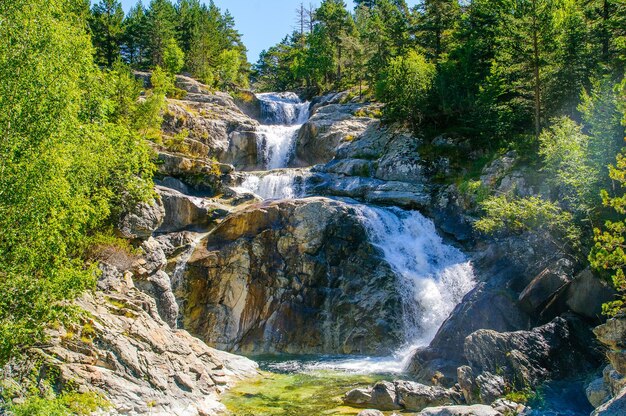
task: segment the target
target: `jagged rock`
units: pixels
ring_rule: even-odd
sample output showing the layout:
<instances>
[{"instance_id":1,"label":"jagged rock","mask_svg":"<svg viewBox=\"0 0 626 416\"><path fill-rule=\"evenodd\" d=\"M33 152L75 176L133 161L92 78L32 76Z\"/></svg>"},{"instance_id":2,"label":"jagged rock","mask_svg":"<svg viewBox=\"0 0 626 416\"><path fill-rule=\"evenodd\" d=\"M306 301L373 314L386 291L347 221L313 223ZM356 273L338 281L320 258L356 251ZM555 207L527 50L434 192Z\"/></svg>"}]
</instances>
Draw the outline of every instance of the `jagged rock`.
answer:
<instances>
[{"instance_id":1,"label":"jagged rock","mask_svg":"<svg viewBox=\"0 0 626 416\"><path fill-rule=\"evenodd\" d=\"M253 131L248 131L240 132L236 131L229 134L229 145L224 155L221 159L223 162L231 164L243 170L253 170L261 168L262 161L259 161L258 147L257 142L257 133Z\"/></svg>"},{"instance_id":2,"label":"jagged rock","mask_svg":"<svg viewBox=\"0 0 626 416\"><path fill-rule=\"evenodd\" d=\"M147 275L152 274L161 269L167 264L167 258L158 241L152 237L142 243L141 247L144 253L140 259L136 263L135 268L140 275Z\"/></svg>"},{"instance_id":3,"label":"jagged rock","mask_svg":"<svg viewBox=\"0 0 626 416\"><path fill-rule=\"evenodd\" d=\"M622 389L626 388L626 377L620 374L609 364L604 368L603 373L603 379L605 384L608 389L611 396L617 396Z\"/></svg>"},{"instance_id":4,"label":"jagged rock","mask_svg":"<svg viewBox=\"0 0 626 416\"><path fill-rule=\"evenodd\" d=\"M143 202L134 207L130 212L123 215L118 224L118 229L123 237L131 239L140 238L148 238L162 223L165 216L165 211L160 199L157 199L149 202Z\"/></svg>"},{"instance_id":5,"label":"jagged rock","mask_svg":"<svg viewBox=\"0 0 626 416\"><path fill-rule=\"evenodd\" d=\"M615 292L607 282L594 275L588 267L573 278L575 279L569 285L565 294L566 304L572 311L585 317L598 320L601 316L602 308L602 304L615 299Z\"/></svg>"},{"instance_id":6,"label":"jagged rock","mask_svg":"<svg viewBox=\"0 0 626 416\"><path fill-rule=\"evenodd\" d=\"M487 371L502 374L508 382L520 388L530 385L535 385L548 379L562 377L585 369L590 370L596 363L584 352L587 346L581 348L574 336L574 331L565 319L557 318L543 326L535 328L530 331L520 331L501 333L491 330L479 330L468 336L465 342L465 355L473 369L483 372Z\"/></svg>"},{"instance_id":7,"label":"jagged rock","mask_svg":"<svg viewBox=\"0 0 626 416\"><path fill-rule=\"evenodd\" d=\"M75 327L50 330L46 348L30 350L27 355L32 359L4 370L4 377L28 376L34 365L41 365L37 372L42 373L58 374L56 387L68 387L79 392L92 391L101 393L115 407L111 414L149 414L153 416L188 415L214 415L225 410L217 396L236 381L257 374L257 365L248 359L212 349L185 331L170 329L158 316L154 299L121 281L104 292L86 293L76 304L85 310L87 315L95 318Z\"/></svg>"},{"instance_id":8,"label":"jagged rock","mask_svg":"<svg viewBox=\"0 0 626 416\"><path fill-rule=\"evenodd\" d=\"M488 372L484 372L476 377L475 382L478 392L479 401L483 404L490 404L505 394L506 383L503 377Z\"/></svg>"},{"instance_id":9,"label":"jagged rock","mask_svg":"<svg viewBox=\"0 0 626 416\"><path fill-rule=\"evenodd\" d=\"M229 212L221 204L217 204L208 199L183 194L175 190L159 186L156 189L162 199L165 209L165 217L161 225L157 231L161 233L182 231L188 229L201 230L205 229L213 220L224 217Z\"/></svg>"},{"instance_id":10,"label":"jagged rock","mask_svg":"<svg viewBox=\"0 0 626 416\"><path fill-rule=\"evenodd\" d=\"M587 386L585 390L586 396L589 401L594 408L598 407L605 402L611 397L611 394L607 387L605 383L604 378L601 377L593 381Z\"/></svg>"},{"instance_id":11,"label":"jagged rock","mask_svg":"<svg viewBox=\"0 0 626 416\"><path fill-rule=\"evenodd\" d=\"M563 258L557 261L552 265L541 272L526 286L519 296L519 303L526 312L533 314L539 315L547 305L549 301L559 294L573 278L573 272L574 266L571 260Z\"/></svg>"},{"instance_id":12,"label":"jagged rock","mask_svg":"<svg viewBox=\"0 0 626 416\"><path fill-rule=\"evenodd\" d=\"M477 397L479 392L475 380L472 368L468 366L462 366L457 368L457 380L466 403L474 403Z\"/></svg>"},{"instance_id":13,"label":"jagged rock","mask_svg":"<svg viewBox=\"0 0 626 416\"><path fill-rule=\"evenodd\" d=\"M353 208L346 204L322 198L308 198L301 200L272 201L251 206L228 217L213 231L195 252L188 265L181 297L186 299L184 314L185 328L221 349L246 352L333 353L387 353L397 347L403 336L401 298L396 289L396 275L384 260L382 252L368 242L365 230Z\"/></svg>"},{"instance_id":14,"label":"jagged rock","mask_svg":"<svg viewBox=\"0 0 626 416\"><path fill-rule=\"evenodd\" d=\"M605 324L596 327L593 331L600 342L609 347L609 351L607 351L607 357L613 368L622 376L626 376L626 316L622 315L607 320Z\"/></svg>"},{"instance_id":15,"label":"jagged rock","mask_svg":"<svg viewBox=\"0 0 626 416\"><path fill-rule=\"evenodd\" d=\"M525 405L521 404L505 399L499 399L494 401L491 405L494 409L504 415L520 415L525 414L528 409Z\"/></svg>"},{"instance_id":16,"label":"jagged rock","mask_svg":"<svg viewBox=\"0 0 626 416\"><path fill-rule=\"evenodd\" d=\"M502 414L490 406L484 405L479 405L465 406L457 405L455 406L446 406L426 408L419 413L419 416L503 416Z\"/></svg>"},{"instance_id":17,"label":"jagged rock","mask_svg":"<svg viewBox=\"0 0 626 416\"><path fill-rule=\"evenodd\" d=\"M516 162L517 155L515 151L510 151L501 157L497 158L484 168L481 175L480 180L484 186L491 187L496 186L501 179L512 169Z\"/></svg>"}]
</instances>

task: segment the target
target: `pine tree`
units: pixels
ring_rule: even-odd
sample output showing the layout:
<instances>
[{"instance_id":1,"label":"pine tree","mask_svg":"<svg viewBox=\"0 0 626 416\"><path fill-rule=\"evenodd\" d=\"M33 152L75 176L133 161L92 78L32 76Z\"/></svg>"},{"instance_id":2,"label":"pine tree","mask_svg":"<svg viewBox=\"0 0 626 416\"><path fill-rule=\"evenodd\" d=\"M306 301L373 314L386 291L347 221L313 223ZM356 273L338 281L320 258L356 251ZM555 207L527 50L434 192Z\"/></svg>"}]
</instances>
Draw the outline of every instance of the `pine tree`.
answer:
<instances>
[{"instance_id":1,"label":"pine tree","mask_svg":"<svg viewBox=\"0 0 626 416\"><path fill-rule=\"evenodd\" d=\"M122 42L124 14L120 2L116 0L102 0L93 6L89 22L92 35L92 41L96 49L96 59L97 63L111 67L120 54L120 46Z\"/></svg>"}]
</instances>

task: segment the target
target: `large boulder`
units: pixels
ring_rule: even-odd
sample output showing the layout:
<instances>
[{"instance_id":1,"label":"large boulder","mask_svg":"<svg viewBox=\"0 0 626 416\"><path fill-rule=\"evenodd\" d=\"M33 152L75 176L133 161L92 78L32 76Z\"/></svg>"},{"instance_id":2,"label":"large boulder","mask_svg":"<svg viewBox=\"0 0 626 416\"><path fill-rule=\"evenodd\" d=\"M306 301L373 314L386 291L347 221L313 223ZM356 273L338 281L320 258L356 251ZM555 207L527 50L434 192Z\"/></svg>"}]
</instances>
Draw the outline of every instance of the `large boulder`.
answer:
<instances>
[{"instance_id":1,"label":"large boulder","mask_svg":"<svg viewBox=\"0 0 626 416\"><path fill-rule=\"evenodd\" d=\"M572 311L589 319L600 320L602 316L602 304L615 299L615 290L605 281L593 274L591 270L587 268L574 277L573 281L569 285L565 294L565 303Z\"/></svg>"},{"instance_id":2,"label":"large boulder","mask_svg":"<svg viewBox=\"0 0 626 416\"><path fill-rule=\"evenodd\" d=\"M220 203L204 198L187 195L173 189L157 186L156 189L163 203L165 210L165 216L163 221L157 231L160 233L165 233L181 231L189 229L198 230L205 230L215 220L225 217L229 212L229 208Z\"/></svg>"},{"instance_id":3,"label":"large boulder","mask_svg":"<svg viewBox=\"0 0 626 416\"><path fill-rule=\"evenodd\" d=\"M419 411L427 407L463 403L462 393L454 389L447 389L437 386L428 386L410 381L398 380L393 382L381 381L368 388L359 388L351 390L344 395L343 402L347 405L355 407L365 407L388 411L388 410Z\"/></svg>"},{"instance_id":4,"label":"large boulder","mask_svg":"<svg viewBox=\"0 0 626 416\"><path fill-rule=\"evenodd\" d=\"M614 318L607 320L607 322L595 328L594 333L600 342L609 348L607 352L607 357L613 368L622 376L626 376L626 316L621 315Z\"/></svg>"},{"instance_id":5,"label":"large boulder","mask_svg":"<svg viewBox=\"0 0 626 416\"><path fill-rule=\"evenodd\" d=\"M369 243L365 230L355 210L346 204L322 198L309 198L301 200L285 200L253 205L226 218L202 243L189 261L181 296L185 300L184 313L185 328L220 349L250 353L273 352L302 353L387 353L397 348L403 338L401 297L396 288L396 275L384 260L382 252Z\"/></svg>"},{"instance_id":6,"label":"large boulder","mask_svg":"<svg viewBox=\"0 0 626 416\"><path fill-rule=\"evenodd\" d=\"M569 322L562 318L555 318L552 322L528 331L518 331L502 333L491 330L478 330L466 338L464 350L469 363L475 371L497 373L501 374L509 384L520 388L536 385L546 380L562 378L593 370L599 362L596 356L588 352L588 344L581 345L577 332L576 321Z\"/></svg>"},{"instance_id":7,"label":"large boulder","mask_svg":"<svg viewBox=\"0 0 626 416\"><path fill-rule=\"evenodd\" d=\"M370 126L379 124L377 120L367 117L358 117L353 114L364 106L359 104L332 104L320 107L301 128L297 136L294 165L299 166L309 166L330 161L335 155L339 147L346 145L364 133Z\"/></svg>"}]
</instances>

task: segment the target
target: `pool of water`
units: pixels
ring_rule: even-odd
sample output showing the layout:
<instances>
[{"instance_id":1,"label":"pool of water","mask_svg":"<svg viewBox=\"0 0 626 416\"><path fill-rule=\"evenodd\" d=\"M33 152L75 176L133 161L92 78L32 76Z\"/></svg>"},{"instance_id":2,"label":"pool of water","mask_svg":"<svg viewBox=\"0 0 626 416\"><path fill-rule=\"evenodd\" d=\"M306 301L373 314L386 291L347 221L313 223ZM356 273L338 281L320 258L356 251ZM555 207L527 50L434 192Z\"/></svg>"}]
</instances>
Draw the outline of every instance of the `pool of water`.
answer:
<instances>
[{"instance_id":1,"label":"pool of water","mask_svg":"<svg viewBox=\"0 0 626 416\"><path fill-rule=\"evenodd\" d=\"M259 363L262 373L259 377L240 383L224 395L222 401L234 416L308 416L331 415L356 415L361 410L343 405L342 398L345 393L354 388L370 386L379 380L390 380L401 377L401 363L394 357L383 357L307 356L258 356L252 358Z\"/></svg>"},{"instance_id":2,"label":"pool of water","mask_svg":"<svg viewBox=\"0 0 626 416\"><path fill-rule=\"evenodd\" d=\"M240 383L224 395L222 401L233 416L309 416L332 415L357 415L361 409L343 405L342 396L351 389L370 386L380 380L411 379L401 371L403 367L402 357L290 356L258 356L252 358L258 362L262 371L259 377ZM587 401L584 392L585 380L569 380L571 381L550 383L541 387L536 397L528 404L533 408L531 416L588 416L593 409ZM417 413L401 413L405 416L416 415ZM394 412L383 412L388 416Z\"/></svg>"}]
</instances>

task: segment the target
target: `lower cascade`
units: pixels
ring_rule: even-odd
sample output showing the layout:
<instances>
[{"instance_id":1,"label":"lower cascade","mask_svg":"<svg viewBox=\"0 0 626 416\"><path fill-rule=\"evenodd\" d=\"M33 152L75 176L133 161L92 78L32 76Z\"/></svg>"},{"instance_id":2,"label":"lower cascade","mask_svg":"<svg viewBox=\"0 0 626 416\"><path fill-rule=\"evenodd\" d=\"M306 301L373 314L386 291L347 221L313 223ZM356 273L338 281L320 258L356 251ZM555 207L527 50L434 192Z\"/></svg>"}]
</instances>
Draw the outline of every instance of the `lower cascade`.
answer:
<instances>
[{"instance_id":1,"label":"lower cascade","mask_svg":"<svg viewBox=\"0 0 626 416\"><path fill-rule=\"evenodd\" d=\"M437 233L433 222L416 211L406 211L396 208L382 208L364 205L356 205L372 243L382 250L385 258L399 276L400 292L403 298L404 320L407 345L412 348L428 345L443 322L466 293L473 288L475 282L471 264L459 250L445 243Z\"/></svg>"}]
</instances>

